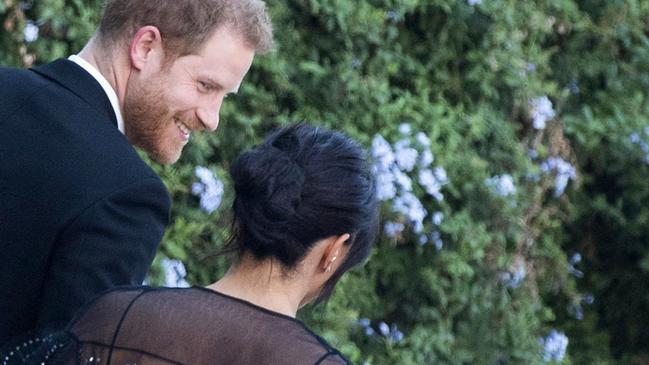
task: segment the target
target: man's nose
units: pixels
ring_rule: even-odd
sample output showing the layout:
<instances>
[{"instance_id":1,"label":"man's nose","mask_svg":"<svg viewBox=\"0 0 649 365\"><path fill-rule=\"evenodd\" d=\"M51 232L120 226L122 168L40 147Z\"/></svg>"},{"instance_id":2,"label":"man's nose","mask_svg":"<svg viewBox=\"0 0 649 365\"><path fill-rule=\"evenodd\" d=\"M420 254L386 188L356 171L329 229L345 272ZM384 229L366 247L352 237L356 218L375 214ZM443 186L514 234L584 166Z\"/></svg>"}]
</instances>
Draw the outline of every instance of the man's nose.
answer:
<instances>
[{"instance_id":1,"label":"man's nose","mask_svg":"<svg viewBox=\"0 0 649 365\"><path fill-rule=\"evenodd\" d=\"M223 99L220 95L216 101L213 99L203 105L198 111L198 116L205 128L211 131L215 131L217 129L219 122L219 117L220 109Z\"/></svg>"}]
</instances>

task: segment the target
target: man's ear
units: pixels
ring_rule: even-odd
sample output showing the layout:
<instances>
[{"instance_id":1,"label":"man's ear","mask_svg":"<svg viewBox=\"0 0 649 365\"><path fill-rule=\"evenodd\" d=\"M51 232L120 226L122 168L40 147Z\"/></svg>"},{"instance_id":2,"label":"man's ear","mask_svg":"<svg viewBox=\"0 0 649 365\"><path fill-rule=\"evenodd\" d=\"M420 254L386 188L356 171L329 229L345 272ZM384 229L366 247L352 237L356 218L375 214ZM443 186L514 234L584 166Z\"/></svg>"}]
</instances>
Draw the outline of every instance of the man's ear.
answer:
<instances>
[{"instance_id":1,"label":"man's ear","mask_svg":"<svg viewBox=\"0 0 649 365\"><path fill-rule=\"evenodd\" d=\"M349 249L345 246L345 242L350 239L350 234L346 233L337 237L332 237L325 250L324 251L320 264L321 269L325 271L330 273L335 272L343 260Z\"/></svg>"},{"instance_id":2,"label":"man's ear","mask_svg":"<svg viewBox=\"0 0 649 365\"><path fill-rule=\"evenodd\" d=\"M152 62L159 62L160 58L164 56L161 34L157 27L148 25L139 29L134 36L131 42L129 50L129 56L132 67L140 71Z\"/></svg>"}]
</instances>

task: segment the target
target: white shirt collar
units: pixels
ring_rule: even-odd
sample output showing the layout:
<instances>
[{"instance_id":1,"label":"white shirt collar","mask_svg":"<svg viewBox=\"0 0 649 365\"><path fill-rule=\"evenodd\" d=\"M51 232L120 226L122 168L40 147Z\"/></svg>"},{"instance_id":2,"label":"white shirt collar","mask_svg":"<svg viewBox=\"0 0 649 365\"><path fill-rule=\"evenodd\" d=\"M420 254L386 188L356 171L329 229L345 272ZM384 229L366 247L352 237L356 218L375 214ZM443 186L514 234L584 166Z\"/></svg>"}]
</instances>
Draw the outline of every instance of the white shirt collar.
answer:
<instances>
[{"instance_id":1,"label":"white shirt collar","mask_svg":"<svg viewBox=\"0 0 649 365\"><path fill-rule=\"evenodd\" d=\"M85 70L96 79L106 94L114 110L118 126L119 131L123 134L125 134L124 123L122 115L119 104L118 98L113 88L101 73L92 65L78 55L72 55L67 59L77 64Z\"/></svg>"}]
</instances>

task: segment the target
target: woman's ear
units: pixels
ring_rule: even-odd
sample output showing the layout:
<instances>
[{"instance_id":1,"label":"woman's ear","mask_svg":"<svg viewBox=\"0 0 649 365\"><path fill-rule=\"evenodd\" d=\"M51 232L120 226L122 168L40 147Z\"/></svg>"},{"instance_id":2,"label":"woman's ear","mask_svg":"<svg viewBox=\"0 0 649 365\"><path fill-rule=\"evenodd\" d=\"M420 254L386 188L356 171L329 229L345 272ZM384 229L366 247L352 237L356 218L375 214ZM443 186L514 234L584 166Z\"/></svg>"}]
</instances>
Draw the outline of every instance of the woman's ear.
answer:
<instances>
[{"instance_id":1,"label":"woman's ear","mask_svg":"<svg viewBox=\"0 0 649 365\"><path fill-rule=\"evenodd\" d=\"M132 39L129 49L129 57L132 67L140 71L153 62L161 62L164 58L164 52L160 30L157 27L148 25L143 27L138 30Z\"/></svg>"},{"instance_id":2,"label":"woman's ear","mask_svg":"<svg viewBox=\"0 0 649 365\"><path fill-rule=\"evenodd\" d=\"M336 271L346 255L348 251L348 246L344 244L349 240L350 234L346 233L336 237L332 237L330 241L324 251L320 264L321 269L328 273L332 273Z\"/></svg>"}]
</instances>

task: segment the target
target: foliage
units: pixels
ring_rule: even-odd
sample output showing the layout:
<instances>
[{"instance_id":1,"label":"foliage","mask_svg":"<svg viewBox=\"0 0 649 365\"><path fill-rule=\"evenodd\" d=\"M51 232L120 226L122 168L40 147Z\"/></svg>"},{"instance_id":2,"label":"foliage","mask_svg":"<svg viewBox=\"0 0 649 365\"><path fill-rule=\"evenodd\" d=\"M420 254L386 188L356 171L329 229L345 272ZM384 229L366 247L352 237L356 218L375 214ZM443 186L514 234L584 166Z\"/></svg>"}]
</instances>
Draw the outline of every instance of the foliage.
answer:
<instances>
[{"instance_id":1,"label":"foliage","mask_svg":"<svg viewBox=\"0 0 649 365\"><path fill-rule=\"evenodd\" d=\"M216 253L228 236L232 191L227 175L228 165L240 151L257 143L274 126L296 121L308 121L347 132L368 147L379 172L381 158L393 153L384 177L396 193L384 199L383 219L386 227L368 264L345 277L326 306L307 309L302 317L358 364L533 364L556 360L564 364L645 364L649 351L647 279L649 275L648 227L649 121L647 102L649 83L649 3L641 0L535 0L401 0L287 0L269 2L276 30L277 50L256 60L239 93L224 104L218 133L195 136L176 166L151 165L162 175L174 200L173 219L151 273L151 282L162 284L171 258L185 262L188 282L199 285L214 281L226 268L226 261ZM93 32L100 8L98 0L1 1L0 64L20 66L42 63L78 51ZM221 207L208 214L199 196L217 181L196 167L206 167L224 183ZM428 149L435 162L410 168L408 159L421 162ZM445 179L434 173L423 179L420 171L442 167ZM36 24L39 38L25 37L24 29ZM387 150L379 151L373 142L382 139ZM562 353L565 332L569 341L566 357ZM417 136L421 132L431 143L425 147ZM202 181L204 190L191 186Z\"/></svg>"}]
</instances>

